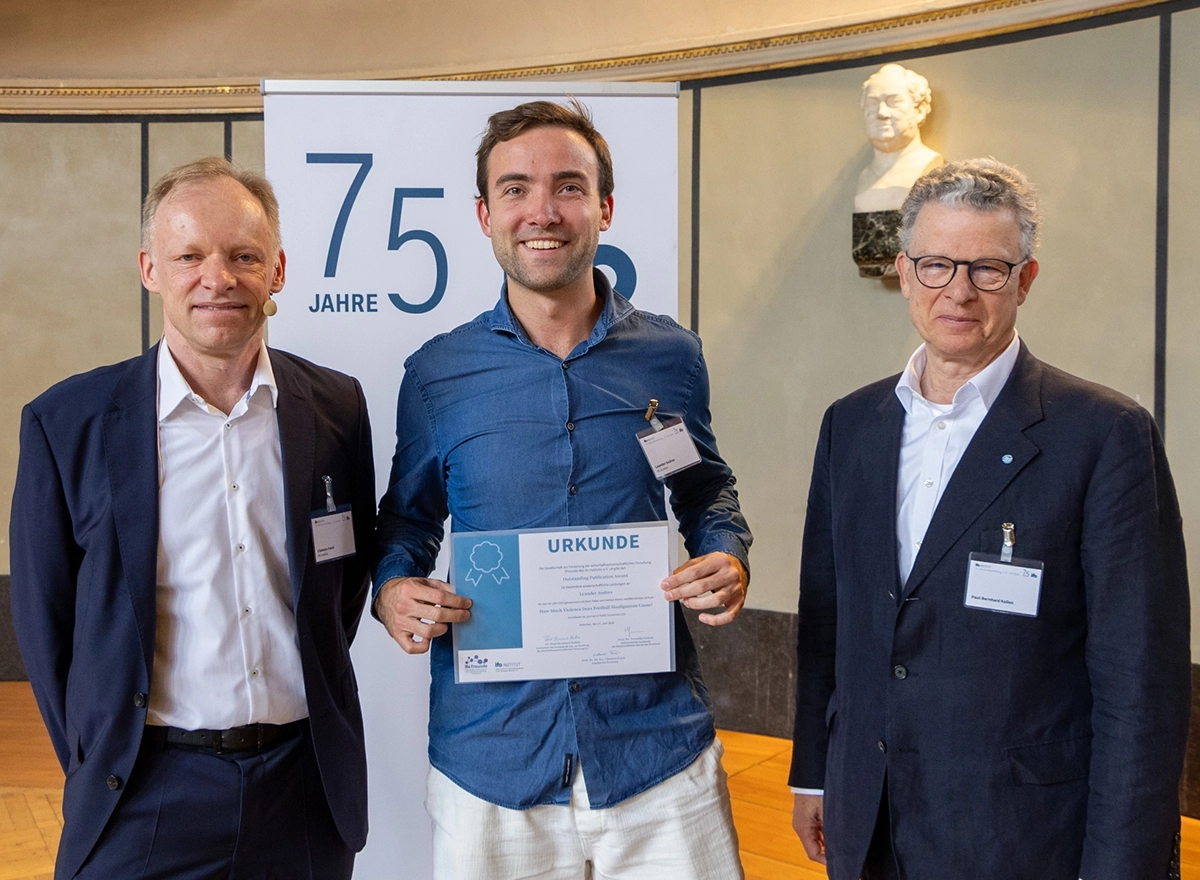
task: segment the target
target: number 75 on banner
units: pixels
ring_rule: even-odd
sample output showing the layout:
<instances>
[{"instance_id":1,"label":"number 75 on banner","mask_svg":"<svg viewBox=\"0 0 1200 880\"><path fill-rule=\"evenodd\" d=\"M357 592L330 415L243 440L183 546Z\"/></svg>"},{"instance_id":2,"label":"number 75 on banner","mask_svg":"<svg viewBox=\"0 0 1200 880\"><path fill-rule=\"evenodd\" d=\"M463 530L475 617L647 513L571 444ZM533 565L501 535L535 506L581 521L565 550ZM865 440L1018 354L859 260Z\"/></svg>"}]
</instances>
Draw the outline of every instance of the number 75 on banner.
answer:
<instances>
[{"instance_id":1,"label":"number 75 on banner","mask_svg":"<svg viewBox=\"0 0 1200 880\"><path fill-rule=\"evenodd\" d=\"M387 297L396 309L411 314L419 314L431 311L440 303L446 291L449 268L445 247L434 232L423 229L409 229L402 232L402 210L406 199L439 199L445 197L443 188L421 187L395 187L394 192L387 249L395 251L411 242L423 243L429 250L435 263L435 279L432 291L423 301L410 302L398 293L389 293ZM348 188L333 226L325 261L324 278L336 277L344 233L356 200L373 165L373 153L306 153L307 164L357 165L358 169ZM636 268L631 258L622 250L612 245L600 244L593 264L610 268L615 276L614 288L627 299L632 297L637 283Z\"/></svg>"}]
</instances>

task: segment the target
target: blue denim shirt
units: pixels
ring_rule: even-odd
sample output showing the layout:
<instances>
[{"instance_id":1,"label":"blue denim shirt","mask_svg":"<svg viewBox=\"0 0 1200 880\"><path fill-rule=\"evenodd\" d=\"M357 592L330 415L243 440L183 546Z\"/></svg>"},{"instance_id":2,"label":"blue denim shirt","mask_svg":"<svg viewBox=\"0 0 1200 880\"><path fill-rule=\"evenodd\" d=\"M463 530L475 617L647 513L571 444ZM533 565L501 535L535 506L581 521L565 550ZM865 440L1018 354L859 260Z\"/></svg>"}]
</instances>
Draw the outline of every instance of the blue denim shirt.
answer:
<instances>
[{"instance_id":1,"label":"blue denim shirt","mask_svg":"<svg viewBox=\"0 0 1200 880\"><path fill-rule=\"evenodd\" d=\"M595 272L596 285L606 304L590 336L564 360L532 344L509 309L505 290L493 310L427 343L406 361L397 408L397 444L388 490L381 503L375 585L394 577L428 576L435 563L448 513L454 532L590 525L665 519L664 493L636 441L650 397L659 399L658 415L683 417L703 461L667 479L671 501L691 556L724 550L746 563L751 536L739 510L732 472L719 456L710 424L708 379L698 337L667 318L638 311ZM641 792L688 766L714 739L711 705L700 675L695 648L678 604L676 608L676 672L563 680L455 684L450 633L435 640L431 648L430 763L467 791L492 803L515 809L569 801L572 766L584 765L591 807L608 807Z\"/></svg>"}]
</instances>

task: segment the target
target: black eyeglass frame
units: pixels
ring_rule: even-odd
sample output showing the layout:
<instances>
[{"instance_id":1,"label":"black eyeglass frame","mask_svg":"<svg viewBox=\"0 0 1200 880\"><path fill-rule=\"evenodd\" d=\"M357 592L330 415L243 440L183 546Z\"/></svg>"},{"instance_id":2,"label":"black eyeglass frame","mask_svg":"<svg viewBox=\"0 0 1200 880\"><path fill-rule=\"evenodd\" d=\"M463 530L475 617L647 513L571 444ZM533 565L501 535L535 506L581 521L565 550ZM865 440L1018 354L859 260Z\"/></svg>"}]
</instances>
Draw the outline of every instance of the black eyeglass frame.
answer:
<instances>
[{"instance_id":1,"label":"black eyeglass frame","mask_svg":"<svg viewBox=\"0 0 1200 880\"><path fill-rule=\"evenodd\" d=\"M943 289L953 282L959 266L966 266L968 280L976 289L986 292L993 292L1003 289L1011 279L1012 273L1015 268L1025 263L1030 259L1029 255L1016 262L1012 262L997 258L982 258L972 261L957 261L943 255L931 254L914 257L904 250L904 255L914 265L914 274L923 286L930 289ZM936 258L952 264L953 268L951 274L944 284L937 285L931 285L922 280L918 271L917 265L921 260ZM972 268L979 263L999 263L1005 265L1008 269L1008 273L1003 281L995 287L982 287L977 284L972 276Z\"/></svg>"}]
</instances>

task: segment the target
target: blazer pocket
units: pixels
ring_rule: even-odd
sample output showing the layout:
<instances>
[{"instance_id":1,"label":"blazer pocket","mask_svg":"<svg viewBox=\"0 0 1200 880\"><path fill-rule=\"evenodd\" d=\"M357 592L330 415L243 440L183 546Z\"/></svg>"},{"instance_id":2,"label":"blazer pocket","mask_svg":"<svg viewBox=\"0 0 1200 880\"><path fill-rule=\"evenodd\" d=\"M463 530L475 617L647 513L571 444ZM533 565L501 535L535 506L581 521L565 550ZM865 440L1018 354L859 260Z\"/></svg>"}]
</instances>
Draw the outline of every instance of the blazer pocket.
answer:
<instances>
[{"instance_id":1,"label":"blazer pocket","mask_svg":"<svg viewBox=\"0 0 1200 880\"><path fill-rule=\"evenodd\" d=\"M1009 762L1012 780L1015 785L1031 784L1036 785L1047 785L1083 779L1088 775L1091 757L1091 735L1033 745L1010 747L1005 749Z\"/></svg>"}]
</instances>

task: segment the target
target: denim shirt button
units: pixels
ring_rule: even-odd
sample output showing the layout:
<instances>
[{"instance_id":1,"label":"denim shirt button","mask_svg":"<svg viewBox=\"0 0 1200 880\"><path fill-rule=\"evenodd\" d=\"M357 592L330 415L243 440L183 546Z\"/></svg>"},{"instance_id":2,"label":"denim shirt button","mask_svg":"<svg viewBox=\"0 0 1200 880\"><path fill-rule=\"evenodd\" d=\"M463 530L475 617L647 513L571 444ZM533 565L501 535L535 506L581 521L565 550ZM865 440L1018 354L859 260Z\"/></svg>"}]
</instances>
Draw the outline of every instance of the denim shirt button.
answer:
<instances>
[{"instance_id":1,"label":"denim shirt button","mask_svg":"<svg viewBox=\"0 0 1200 880\"><path fill-rule=\"evenodd\" d=\"M569 685L569 689L570 693L574 694L579 692L581 688L580 682L571 682Z\"/></svg>"}]
</instances>

